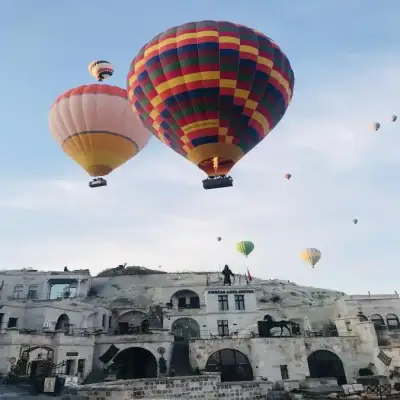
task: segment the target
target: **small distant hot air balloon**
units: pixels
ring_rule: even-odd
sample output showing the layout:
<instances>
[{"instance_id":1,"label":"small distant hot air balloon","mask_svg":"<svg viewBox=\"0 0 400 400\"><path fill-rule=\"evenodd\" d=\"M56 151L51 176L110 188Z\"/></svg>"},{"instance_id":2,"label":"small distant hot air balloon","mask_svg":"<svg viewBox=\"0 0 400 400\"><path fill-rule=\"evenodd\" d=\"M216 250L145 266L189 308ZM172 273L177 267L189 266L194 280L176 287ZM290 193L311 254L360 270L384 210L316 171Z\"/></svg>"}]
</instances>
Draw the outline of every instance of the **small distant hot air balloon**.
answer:
<instances>
[{"instance_id":1,"label":"small distant hot air balloon","mask_svg":"<svg viewBox=\"0 0 400 400\"><path fill-rule=\"evenodd\" d=\"M284 177L286 180L290 180L292 176L290 173L286 173L284 176Z\"/></svg>"},{"instance_id":2,"label":"small distant hot air balloon","mask_svg":"<svg viewBox=\"0 0 400 400\"><path fill-rule=\"evenodd\" d=\"M396 122L397 120L397 116L396 115L392 115L392 119L391 117L392 122Z\"/></svg>"},{"instance_id":3,"label":"small distant hot air balloon","mask_svg":"<svg viewBox=\"0 0 400 400\"><path fill-rule=\"evenodd\" d=\"M314 268L316 264L317 264L321 257L321 251L315 248L308 248L304 250L300 253L300 258L309 264Z\"/></svg>"},{"instance_id":4,"label":"small distant hot air balloon","mask_svg":"<svg viewBox=\"0 0 400 400\"><path fill-rule=\"evenodd\" d=\"M94 77L100 82L111 77L114 73L114 69L111 63L107 61L103 60L98 60L91 62L88 67L89 73Z\"/></svg>"},{"instance_id":5,"label":"small distant hot air balloon","mask_svg":"<svg viewBox=\"0 0 400 400\"><path fill-rule=\"evenodd\" d=\"M381 125L379 122L375 122L374 124L373 122L372 128L373 130L378 131L380 129Z\"/></svg>"},{"instance_id":6,"label":"small distant hot air balloon","mask_svg":"<svg viewBox=\"0 0 400 400\"><path fill-rule=\"evenodd\" d=\"M250 241L241 241L237 243L236 247L238 252L242 254L247 258L253 251L255 247L254 243Z\"/></svg>"},{"instance_id":7,"label":"small distant hot air balloon","mask_svg":"<svg viewBox=\"0 0 400 400\"><path fill-rule=\"evenodd\" d=\"M162 142L206 173L208 178L203 181L204 190L232 186L234 181L227 175L238 162L267 136L283 117L292 99L294 86L294 73L288 59L278 45L259 31L229 22L208 20L197 22L191 22L171 28L155 37L143 47L132 61L127 79L129 99L134 110L146 126Z\"/></svg>"},{"instance_id":8,"label":"small distant hot air balloon","mask_svg":"<svg viewBox=\"0 0 400 400\"><path fill-rule=\"evenodd\" d=\"M357 224L358 223L358 219L354 219L352 220L353 224Z\"/></svg>"},{"instance_id":9,"label":"small distant hot air balloon","mask_svg":"<svg viewBox=\"0 0 400 400\"><path fill-rule=\"evenodd\" d=\"M222 240L222 238L221 237L217 237L217 240L218 242Z\"/></svg>"},{"instance_id":10,"label":"small distant hot air balloon","mask_svg":"<svg viewBox=\"0 0 400 400\"><path fill-rule=\"evenodd\" d=\"M143 125L130 108L126 90L115 86L94 84L81 86L70 90L59 96L51 108L49 118L49 127L53 136L63 150L93 177L104 177L133 157L146 146L152 134ZM93 187L105 186L107 182L101 178L96 178L88 186Z\"/></svg>"}]
</instances>

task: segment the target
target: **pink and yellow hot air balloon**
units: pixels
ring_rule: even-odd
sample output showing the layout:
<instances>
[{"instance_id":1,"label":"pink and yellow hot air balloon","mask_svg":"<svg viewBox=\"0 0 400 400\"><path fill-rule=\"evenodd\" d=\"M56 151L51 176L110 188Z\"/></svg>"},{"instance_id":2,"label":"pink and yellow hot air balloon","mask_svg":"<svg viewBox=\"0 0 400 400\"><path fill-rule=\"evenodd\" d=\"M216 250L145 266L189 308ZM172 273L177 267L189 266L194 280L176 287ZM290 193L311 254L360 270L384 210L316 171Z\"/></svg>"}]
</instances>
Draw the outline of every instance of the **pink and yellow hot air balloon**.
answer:
<instances>
[{"instance_id":1,"label":"pink and yellow hot air balloon","mask_svg":"<svg viewBox=\"0 0 400 400\"><path fill-rule=\"evenodd\" d=\"M49 122L50 131L55 139L66 153L80 165L91 177L98 177L89 183L90 187L105 186L106 182L102 177L107 175L133 157L146 146L150 138L151 134L131 110L127 97L127 91L116 86L93 84L77 87L69 90L57 98L50 111Z\"/></svg>"}]
</instances>

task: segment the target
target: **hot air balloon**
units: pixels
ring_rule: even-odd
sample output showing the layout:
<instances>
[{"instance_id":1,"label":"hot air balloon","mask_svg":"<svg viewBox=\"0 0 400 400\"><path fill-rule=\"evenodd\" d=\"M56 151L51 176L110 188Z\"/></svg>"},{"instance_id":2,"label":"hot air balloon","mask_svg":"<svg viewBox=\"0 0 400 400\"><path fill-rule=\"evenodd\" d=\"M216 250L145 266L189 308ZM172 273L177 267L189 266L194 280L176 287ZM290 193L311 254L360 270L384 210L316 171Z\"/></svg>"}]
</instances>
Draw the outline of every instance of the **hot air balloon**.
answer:
<instances>
[{"instance_id":1,"label":"hot air balloon","mask_svg":"<svg viewBox=\"0 0 400 400\"><path fill-rule=\"evenodd\" d=\"M396 122L397 120L397 116L396 115L392 115L392 119L391 117L392 122Z\"/></svg>"},{"instance_id":2,"label":"hot air balloon","mask_svg":"<svg viewBox=\"0 0 400 400\"><path fill-rule=\"evenodd\" d=\"M314 268L316 264L317 264L321 257L321 251L315 248L308 248L301 252L300 257L301 259L305 261L309 264Z\"/></svg>"},{"instance_id":3,"label":"hot air balloon","mask_svg":"<svg viewBox=\"0 0 400 400\"><path fill-rule=\"evenodd\" d=\"M381 125L379 122L375 122L372 126L372 129L376 131L378 131L380 129Z\"/></svg>"},{"instance_id":4,"label":"hot air balloon","mask_svg":"<svg viewBox=\"0 0 400 400\"><path fill-rule=\"evenodd\" d=\"M217 237L217 240L218 242L222 240L222 238L221 237Z\"/></svg>"},{"instance_id":5,"label":"hot air balloon","mask_svg":"<svg viewBox=\"0 0 400 400\"><path fill-rule=\"evenodd\" d=\"M247 258L253 251L255 247L254 243L250 241L241 241L237 243L236 247L238 252L242 254Z\"/></svg>"},{"instance_id":6,"label":"hot air balloon","mask_svg":"<svg viewBox=\"0 0 400 400\"><path fill-rule=\"evenodd\" d=\"M236 163L266 137L282 118L292 99L294 84L294 74L288 59L275 42L256 30L229 22L201 21L174 27L156 36L142 48L132 62L128 76L128 96L134 110L148 129L161 141L204 171L209 177L203 181L203 188L208 189L232 186L234 181L227 175Z\"/></svg>"},{"instance_id":7,"label":"hot air balloon","mask_svg":"<svg viewBox=\"0 0 400 400\"><path fill-rule=\"evenodd\" d=\"M62 149L93 177L103 177L130 159L146 146L150 138L151 134L130 109L126 90L115 86L93 84L74 88L59 96L50 110L49 125L51 133ZM96 178L88 186L96 187L106 185L106 181L101 178Z\"/></svg>"},{"instance_id":8,"label":"hot air balloon","mask_svg":"<svg viewBox=\"0 0 400 400\"><path fill-rule=\"evenodd\" d=\"M292 176L290 173L286 173L284 176L284 177L286 180L290 180Z\"/></svg>"},{"instance_id":9,"label":"hot air balloon","mask_svg":"<svg viewBox=\"0 0 400 400\"><path fill-rule=\"evenodd\" d=\"M91 62L88 67L89 73L94 77L100 82L111 77L114 73L114 69L111 63L107 61L103 60L98 60Z\"/></svg>"},{"instance_id":10,"label":"hot air balloon","mask_svg":"<svg viewBox=\"0 0 400 400\"><path fill-rule=\"evenodd\" d=\"M353 219L352 222L353 220L353 224L357 224L358 223L358 219Z\"/></svg>"}]
</instances>

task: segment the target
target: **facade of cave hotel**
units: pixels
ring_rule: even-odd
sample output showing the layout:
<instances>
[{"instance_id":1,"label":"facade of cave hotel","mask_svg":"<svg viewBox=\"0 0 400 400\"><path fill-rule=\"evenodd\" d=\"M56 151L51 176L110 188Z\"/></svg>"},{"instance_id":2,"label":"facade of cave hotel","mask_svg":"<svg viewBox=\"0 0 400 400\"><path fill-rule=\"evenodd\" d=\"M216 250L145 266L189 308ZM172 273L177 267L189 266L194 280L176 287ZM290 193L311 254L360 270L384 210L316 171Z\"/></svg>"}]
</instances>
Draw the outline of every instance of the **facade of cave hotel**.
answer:
<instances>
[{"instance_id":1,"label":"facade of cave hotel","mask_svg":"<svg viewBox=\"0 0 400 400\"><path fill-rule=\"evenodd\" d=\"M17 366L19 375L34 376L43 361L52 362L58 374L79 376L82 381L96 374L106 374L117 379L147 378L167 375L186 376L204 371L220 373L223 381L280 380L301 380L307 378L335 377L339 384L352 383L359 374L359 370L369 368L373 374L389 376L391 372L400 369L400 300L398 294L340 296L328 306L281 307L278 302L263 300L262 288L255 283L221 286L219 282L183 287L181 282L161 287L162 298L152 307L113 302L91 296L92 278L88 270L53 272L25 270L0 271L0 373L4 375ZM283 321L296 323L300 331L292 337L284 327L282 333L279 326L271 330L272 336L266 337L259 333L258 323L268 314L275 321ZM140 285L134 276L129 276L133 284Z\"/></svg>"}]
</instances>

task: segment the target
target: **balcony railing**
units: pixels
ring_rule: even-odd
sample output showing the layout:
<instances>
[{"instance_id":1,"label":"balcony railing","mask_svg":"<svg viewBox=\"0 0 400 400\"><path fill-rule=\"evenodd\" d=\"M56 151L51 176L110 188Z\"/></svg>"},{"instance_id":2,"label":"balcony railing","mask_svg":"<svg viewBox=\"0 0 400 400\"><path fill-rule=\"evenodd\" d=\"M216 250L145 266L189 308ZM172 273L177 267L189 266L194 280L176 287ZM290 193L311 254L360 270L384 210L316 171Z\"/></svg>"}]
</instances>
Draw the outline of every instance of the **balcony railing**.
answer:
<instances>
[{"instance_id":1,"label":"balcony railing","mask_svg":"<svg viewBox=\"0 0 400 400\"><path fill-rule=\"evenodd\" d=\"M63 296L60 296L55 298L51 298L50 295L12 295L7 297L7 300L12 301L50 301L48 300L55 301L60 301L66 299L75 299L83 297L80 295L75 294L67 297Z\"/></svg>"}]
</instances>

